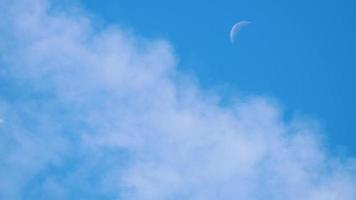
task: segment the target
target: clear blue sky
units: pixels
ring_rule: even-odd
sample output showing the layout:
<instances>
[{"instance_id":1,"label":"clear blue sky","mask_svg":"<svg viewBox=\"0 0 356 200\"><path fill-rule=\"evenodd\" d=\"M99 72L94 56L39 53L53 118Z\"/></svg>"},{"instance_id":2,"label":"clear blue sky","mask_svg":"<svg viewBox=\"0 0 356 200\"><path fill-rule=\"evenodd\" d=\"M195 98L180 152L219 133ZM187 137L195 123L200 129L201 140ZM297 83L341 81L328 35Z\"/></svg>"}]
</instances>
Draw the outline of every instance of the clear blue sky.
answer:
<instances>
[{"instance_id":1,"label":"clear blue sky","mask_svg":"<svg viewBox=\"0 0 356 200\"><path fill-rule=\"evenodd\" d=\"M338 1L326 0L274 1L254 0L186 1L169 1L157 0L151 1L123 0L113 1L104 4L100 1L90 0L85 2L84 7L92 12L104 23L115 23L121 26L131 29L141 36L154 38L161 37L169 40L173 45L180 60L180 67L188 72L195 73L203 87L209 88L224 85L229 88L227 93L245 93L271 96L278 99L288 113L301 114L318 120L326 133L330 144L336 149L343 145L351 154L356 155L356 86L356 36L356 2L351 0L342 0ZM253 23L238 34L238 42L234 45L230 45L228 35L231 27L237 20L248 20Z\"/></svg>"}]
</instances>

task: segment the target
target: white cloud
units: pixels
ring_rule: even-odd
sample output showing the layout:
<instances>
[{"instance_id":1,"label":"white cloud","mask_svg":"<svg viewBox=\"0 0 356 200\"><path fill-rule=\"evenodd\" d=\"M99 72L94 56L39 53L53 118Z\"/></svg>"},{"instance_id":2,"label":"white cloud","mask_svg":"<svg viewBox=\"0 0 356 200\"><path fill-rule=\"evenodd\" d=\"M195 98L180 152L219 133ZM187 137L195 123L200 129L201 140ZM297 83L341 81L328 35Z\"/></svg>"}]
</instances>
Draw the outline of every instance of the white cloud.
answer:
<instances>
[{"instance_id":1,"label":"white cloud","mask_svg":"<svg viewBox=\"0 0 356 200\"><path fill-rule=\"evenodd\" d=\"M142 41L121 29L110 27L100 30L93 29L89 18L82 13L69 13L58 9L54 12L46 1L37 0L33 1L20 0L13 3L4 0L0 0L0 15L3 20L0 24L0 65L0 80L12 87L14 91L0 96L1 114L7 117L8 122L0 127L0 198L9 199L33 198L64 199L81 197L103 199L268 199L356 199L356 186L355 169L350 160L331 156L322 144L317 126L306 120L285 121L277 104L264 97L241 98L235 104L222 107L214 96L209 95L193 82L189 82L176 68L176 61L171 45L164 40Z\"/></svg>"}]
</instances>

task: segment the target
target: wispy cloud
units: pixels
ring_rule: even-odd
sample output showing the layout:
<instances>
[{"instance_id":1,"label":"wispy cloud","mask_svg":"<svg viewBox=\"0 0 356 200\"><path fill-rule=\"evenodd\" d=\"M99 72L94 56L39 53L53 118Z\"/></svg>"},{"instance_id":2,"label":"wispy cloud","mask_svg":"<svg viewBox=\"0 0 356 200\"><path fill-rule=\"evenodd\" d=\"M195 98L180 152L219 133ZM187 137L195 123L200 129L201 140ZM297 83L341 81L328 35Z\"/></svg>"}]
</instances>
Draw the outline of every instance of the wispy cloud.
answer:
<instances>
[{"instance_id":1,"label":"wispy cloud","mask_svg":"<svg viewBox=\"0 0 356 200\"><path fill-rule=\"evenodd\" d=\"M0 115L7 119L0 127L0 199L75 199L80 197L87 199L290 199L356 199L356 185L355 168L350 159L333 157L322 144L316 123L303 120L286 121L278 105L265 97L245 97L228 106L219 106L218 92L214 97L202 90L196 83L187 81L184 75L177 70L175 56L171 46L167 41L159 39L153 41L138 39L133 35L118 28L108 27L98 30L93 28L91 19L82 12L54 9L44 0L22 0L12 1L0 0L0 83L7 87L0 87Z\"/></svg>"}]
</instances>

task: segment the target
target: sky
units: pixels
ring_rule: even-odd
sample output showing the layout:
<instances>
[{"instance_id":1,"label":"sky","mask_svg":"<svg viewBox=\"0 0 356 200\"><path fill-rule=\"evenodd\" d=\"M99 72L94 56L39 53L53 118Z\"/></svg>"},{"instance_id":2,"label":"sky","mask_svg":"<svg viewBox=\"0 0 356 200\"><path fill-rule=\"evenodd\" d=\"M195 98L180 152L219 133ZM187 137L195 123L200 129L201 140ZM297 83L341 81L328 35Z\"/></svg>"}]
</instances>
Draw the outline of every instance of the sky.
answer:
<instances>
[{"instance_id":1,"label":"sky","mask_svg":"<svg viewBox=\"0 0 356 200\"><path fill-rule=\"evenodd\" d=\"M320 124L324 127L333 146L345 147L348 153L356 155L355 135L356 131L356 119L353 115L356 111L355 68L356 58L354 54L356 47L355 29L356 23L356 2L351 0L344 0L338 1L326 0L276 1L268 2L261 0L224 0L216 2L194 1L181 1L169 2L158 0L143 2L134 0L130 1L121 0L103 4L99 1L89 0L85 2L85 8L95 13L102 23L111 23L120 25L133 31L144 37L163 37L173 43L178 55L181 69L195 74L204 88L222 87L223 92L271 96L277 99L291 115L296 113L318 119ZM236 45L231 45L228 35L233 24L241 20L247 20L253 23L239 34Z\"/></svg>"},{"instance_id":2,"label":"sky","mask_svg":"<svg viewBox=\"0 0 356 200\"><path fill-rule=\"evenodd\" d=\"M356 4L351 1L300 1L296 2L274 1L220 1L216 2L114 1L0 0L0 112L0 199L178 199L237 199L254 200L267 199L348 200L356 199L355 120L354 64L356 16L354 12ZM233 24L240 20L252 21L238 33L234 45L229 41L229 32Z\"/></svg>"}]
</instances>

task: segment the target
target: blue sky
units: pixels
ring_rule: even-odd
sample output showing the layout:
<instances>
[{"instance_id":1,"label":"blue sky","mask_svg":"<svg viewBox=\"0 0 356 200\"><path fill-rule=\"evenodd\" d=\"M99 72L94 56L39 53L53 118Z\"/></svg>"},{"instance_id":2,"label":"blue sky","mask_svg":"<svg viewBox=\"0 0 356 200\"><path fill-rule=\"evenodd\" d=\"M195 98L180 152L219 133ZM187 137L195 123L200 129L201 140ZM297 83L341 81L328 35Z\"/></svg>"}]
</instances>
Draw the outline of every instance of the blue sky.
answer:
<instances>
[{"instance_id":1,"label":"blue sky","mask_svg":"<svg viewBox=\"0 0 356 200\"><path fill-rule=\"evenodd\" d=\"M169 3L162 1L139 2L131 1L104 1L0 0L0 112L0 199L141 199L145 200L184 199L199 200L232 199L257 200L263 199L356 200L356 174L354 138L355 124L352 115L355 111L353 55L355 40L352 36L355 19L353 12L356 4L351 2L273 2L243 1L206 3L200 1ZM239 32L234 45L229 42L229 29L239 19L253 22Z\"/></svg>"},{"instance_id":2,"label":"blue sky","mask_svg":"<svg viewBox=\"0 0 356 200\"><path fill-rule=\"evenodd\" d=\"M356 155L356 123L354 115L356 111L355 77L356 51L356 41L355 34L356 16L354 12L356 8L356 2L349 0L334 1L330 0L273 1L253 0L241 0L237 1L223 0L215 2L197 1L180 1L170 2L157 0L144 2L140 1L127 1L123 0L106 3L93 0L85 1L84 7L92 12L105 23L114 23L130 29L144 37L163 37L173 43L180 62L179 67L191 73L195 73L203 87L208 88L220 86L225 88L223 92L234 93L248 93L271 96L277 98L287 111L318 119L325 130L333 148L345 147L350 154ZM240 33L237 44L231 46L228 36L231 27L237 20L249 20L253 23Z\"/></svg>"}]
</instances>

